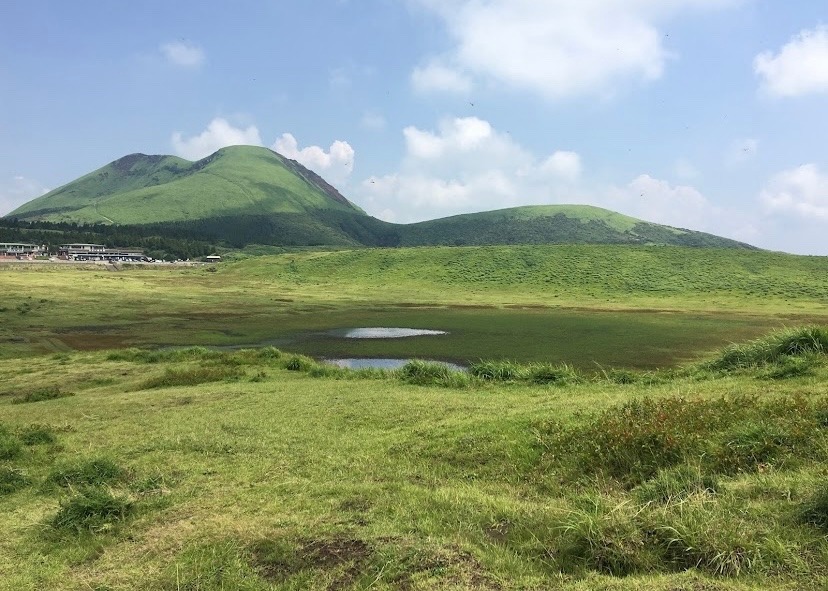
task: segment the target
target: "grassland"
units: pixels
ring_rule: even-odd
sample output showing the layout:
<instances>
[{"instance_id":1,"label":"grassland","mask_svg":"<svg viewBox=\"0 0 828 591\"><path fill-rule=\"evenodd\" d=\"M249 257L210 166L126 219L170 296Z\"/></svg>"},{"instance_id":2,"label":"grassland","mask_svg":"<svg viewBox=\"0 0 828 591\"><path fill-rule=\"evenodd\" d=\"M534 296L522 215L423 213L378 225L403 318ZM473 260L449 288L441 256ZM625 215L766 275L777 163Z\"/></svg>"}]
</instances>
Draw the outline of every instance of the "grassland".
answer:
<instances>
[{"instance_id":1,"label":"grassland","mask_svg":"<svg viewBox=\"0 0 828 591\"><path fill-rule=\"evenodd\" d=\"M780 325L826 324L827 263L824 259L748 251L564 246L556 247L444 248L293 253L239 260L213 268L139 268L117 272L99 268L0 266L0 589L304 589L674 590L823 589L828 578L828 365L826 328L767 333ZM244 350L130 348L160 343L222 345L292 339L310 352L337 344L318 335L330 328L361 325L448 328L456 340L369 344L347 353L458 358L472 363L468 374L417 361L396 372L339 370L270 346Z\"/></svg>"}]
</instances>

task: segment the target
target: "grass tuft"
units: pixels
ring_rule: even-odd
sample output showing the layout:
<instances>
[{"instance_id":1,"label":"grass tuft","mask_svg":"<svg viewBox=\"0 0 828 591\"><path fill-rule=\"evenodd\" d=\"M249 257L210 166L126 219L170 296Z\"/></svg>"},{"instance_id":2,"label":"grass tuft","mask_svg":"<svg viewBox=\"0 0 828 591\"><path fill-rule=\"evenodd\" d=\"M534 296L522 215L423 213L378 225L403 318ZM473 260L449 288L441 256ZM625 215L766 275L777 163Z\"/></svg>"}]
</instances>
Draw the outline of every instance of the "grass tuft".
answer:
<instances>
[{"instance_id":1,"label":"grass tuft","mask_svg":"<svg viewBox=\"0 0 828 591\"><path fill-rule=\"evenodd\" d=\"M45 482L66 488L74 486L96 486L113 484L124 479L129 472L109 458L102 457L66 464L54 467L47 477Z\"/></svg>"},{"instance_id":2,"label":"grass tuft","mask_svg":"<svg viewBox=\"0 0 828 591\"><path fill-rule=\"evenodd\" d=\"M740 370L762 367L775 363L790 364L785 358L806 356L818 354L823 355L828 348L828 329L814 326L777 331L765 337L741 344L733 344L726 348L714 359L701 365L705 368L725 373Z\"/></svg>"},{"instance_id":3,"label":"grass tuft","mask_svg":"<svg viewBox=\"0 0 828 591\"><path fill-rule=\"evenodd\" d=\"M400 380L409 384L431 386L431 385L455 388L467 387L470 383L470 376L465 372L451 370L447 365L437 362L430 362L416 359L408 362L396 372Z\"/></svg>"},{"instance_id":4,"label":"grass tuft","mask_svg":"<svg viewBox=\"0 0 828 591\"><path fill-rule=\"evenodd\" d=\"M143 349L133 348L115 351L111 352L106 359L110 361L125 361L139 363L153 364L167 362L176 362L217 359L221 357L222 353L218 351L208 349L204 347L189 347L178 349L169 348L159 349Z\"/></svg>"},{"instance_id":5,"label":"grass tuft","mask_svg":"<svg viewBox=\"0 0 828 591\"><path fill-rule=\"evenodd\" d=\"M109 530L133 514L135 507L134 502L123 496L117 496L107 489L99 487L91 487L82 489L77 493L61 503L59 510L49 524L55 529L71 531L75 533L87 532L98 533Z\"/></svg>"},{"instance_id":6,"label":"grass tuft","mask_svg":"<svg viewBox=\"0 0 828 591\"><path fill-rule=\"evenodd\" d=\"M74 393L66 392L57 387L51 387L49 388L44 388L25 393L24 395L17 397L12 400L12 404L18 404L39 402L74 396Z\"/></svg>"},{"instance_id":7,"label":"grass tuft","mask_svg":"<svg viewBox=\"0 0 828 591\"><path fill-rule=\"evenodd\" d=\"M27 446L42 445L50 445L56 443L56 437L52 428L46 425L32 424L20 430L18 435L22 443Z\"/></svg>"},{"instance_id":8,"label":"grass tuft","mask_svg":"<svg viewBox=\"0 0 828 591\"><path fill-rule=\"evenodd\" d=\"M149 389L184 386L192 386L207 383L238 379L244 375L243 370L235 366L210 366L181 369L173 369L167 368L163 374L149 379L140 384L139 389Z\"/></svg>"},{"instance_id":9,"label":"grass tuft","mask_svg":"<svg viewBox=\"0 0 828 591\"><path fill-rule=\"evenodd\" d=\"M13 493L25 487L30 484L30 481L20 470L4 466L0 466L0 495L5 495Z\"/></svg>"},{"instance_id":10,"label":"grass tuft","mask_svg":"<svg viewBox=\"0 0 828 591\"><path fill-rule=\"evenodd\" d=\"M818 489L802 506L800 516L802 522L815 526L828 531L828 486L822 484Z\"/></svg>"},{"instance_id":11,"label":"grass tuft","mask_svg":"<svg viewBox=\"0 0 828 591\"><path fill-rule=\"evenodd\" d=\"M4 425L0 424L0 460L12 460L19 456L22 451L22 444L19 438L10 431Z\"/></svg>"},{"instance_id":12,"label":"grass tuft","mask_svg":"<svg viewBox=\"0 0 828 591\"><path fill-rule=\"evenodd\" d=\"M719 483L717 477L702 472L700 468L688 465L680 465L673 468L662 470L652 479L641 484L634 492L638 501L642 503L652 503L665 504L683 501L692 495L701 494L715 494L719 488Z\"/></svg>"}]
</instances>

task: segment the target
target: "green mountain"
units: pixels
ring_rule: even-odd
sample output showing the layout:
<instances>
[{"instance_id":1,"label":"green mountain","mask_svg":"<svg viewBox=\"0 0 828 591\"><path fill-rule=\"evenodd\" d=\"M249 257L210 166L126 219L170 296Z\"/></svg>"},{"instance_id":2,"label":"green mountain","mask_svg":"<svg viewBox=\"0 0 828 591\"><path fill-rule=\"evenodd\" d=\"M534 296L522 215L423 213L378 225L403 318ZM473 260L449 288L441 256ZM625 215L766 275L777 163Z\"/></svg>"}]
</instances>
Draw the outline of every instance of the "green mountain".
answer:
<instances>
[{"instance_id":1,"label":"green mountain","mask_svg":"<svg viewBox=\"0 0 828 591\"><path fill-rule=\"evenodd\" d=\"M751 248L745 244L708 234L650 223L593 206L577 205L528 206L455 216L412 224L390 224L369 216L313 171L266 148L249 146L226 147L195 163L177 157L134 154L122 158L19 207L6 217L23 221L62 222L140 227L156 236L172 235L240 247L249 244L292 246L406 246L588 243L615 244L651 244Z\"/></svg>"},{"instance_id":2,"label":"green mountain","mask_svg":"<svg viewBox=\"0 0 828 591\"><path fill-rule=\"evenodd\" d=\"M191 162L172 156L128 155L21 206L8 216L24 220L67 221L81 223L141 224L246 215L305 214L321 210L365 214L319 176L299 164L265 148L246 146L235 146L222 149L202 160Z\"/></svg>"}]
</instances>

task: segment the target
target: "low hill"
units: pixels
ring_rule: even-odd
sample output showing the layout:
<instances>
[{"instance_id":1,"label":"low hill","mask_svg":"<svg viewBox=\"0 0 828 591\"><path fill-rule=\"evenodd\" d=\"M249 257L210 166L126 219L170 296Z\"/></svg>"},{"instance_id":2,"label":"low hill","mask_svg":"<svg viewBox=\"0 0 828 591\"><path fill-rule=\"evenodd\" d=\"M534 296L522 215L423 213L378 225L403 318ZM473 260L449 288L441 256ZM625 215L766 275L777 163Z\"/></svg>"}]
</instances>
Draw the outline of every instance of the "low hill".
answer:
<instances>
[{"instance_id":1,"label":"low hill","mask_svg":"<svg viewBox=\"0 0 828 591\"><path fill-rule=\"evenodd\" d=\"M542 205L511 208L472 214L466 214L401 226L399 230L400 244L406 246L447 245L547 244L642 244L737 248L754 248L749 245L710 234L651 223L601 208L585 205Z\"/></svg>"},{"instance_id":2,"label":"low hill","mask_svg":"<svg viewBox=\"0 0 828 591\"><path fill-rule=\"evenodd\" d=\"M650 223L600 208L583 205L553 205L521 207L461 215L411 224L390 224L367 215L317 174L267 148L250 146L227 147L195 163L173 156L133 154L122 158L19 207L6 217L25 222L69 222L86 226L102 224L149 228L153 236L185 238L238 248L250 244L286 246L391 246L537 244L585 243L594 244L645 244L742 248L752 248L745 244L708 234Z\"/></svg>"}]
</instances>

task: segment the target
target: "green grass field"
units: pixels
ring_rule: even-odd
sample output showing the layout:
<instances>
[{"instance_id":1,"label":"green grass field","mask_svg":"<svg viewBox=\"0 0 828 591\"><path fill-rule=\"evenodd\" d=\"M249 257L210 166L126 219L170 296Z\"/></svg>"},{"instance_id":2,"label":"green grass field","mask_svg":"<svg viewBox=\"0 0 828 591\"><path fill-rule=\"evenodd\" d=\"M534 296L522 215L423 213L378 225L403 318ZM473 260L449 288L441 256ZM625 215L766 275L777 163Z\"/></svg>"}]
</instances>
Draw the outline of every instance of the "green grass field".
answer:
<instances>
[{"instance_id":1,"label":"green grass field","mask_svg":"<svg viewBox=\"0 0 828 591\"><path fill-rule=\"evenodd\" d=\"M505 247L309 252L238 260L215 268L130 270L0 265L0 589L304 589L676 590L824 589L828 576L828 385L828 332L822 328L772 333L779 326L826 325L826 259L760 252L606 247ZM444 340L349 344L342 354L456 359L472 363L469 374L415 362L396 372L338 370L293 353L338 355L343 342L319 336L327 329L355 325L406 326L449 329ZM127 348L161 344L230 345L279 341L278 346L244 350Z\"/></svg>"}]
</instances>

